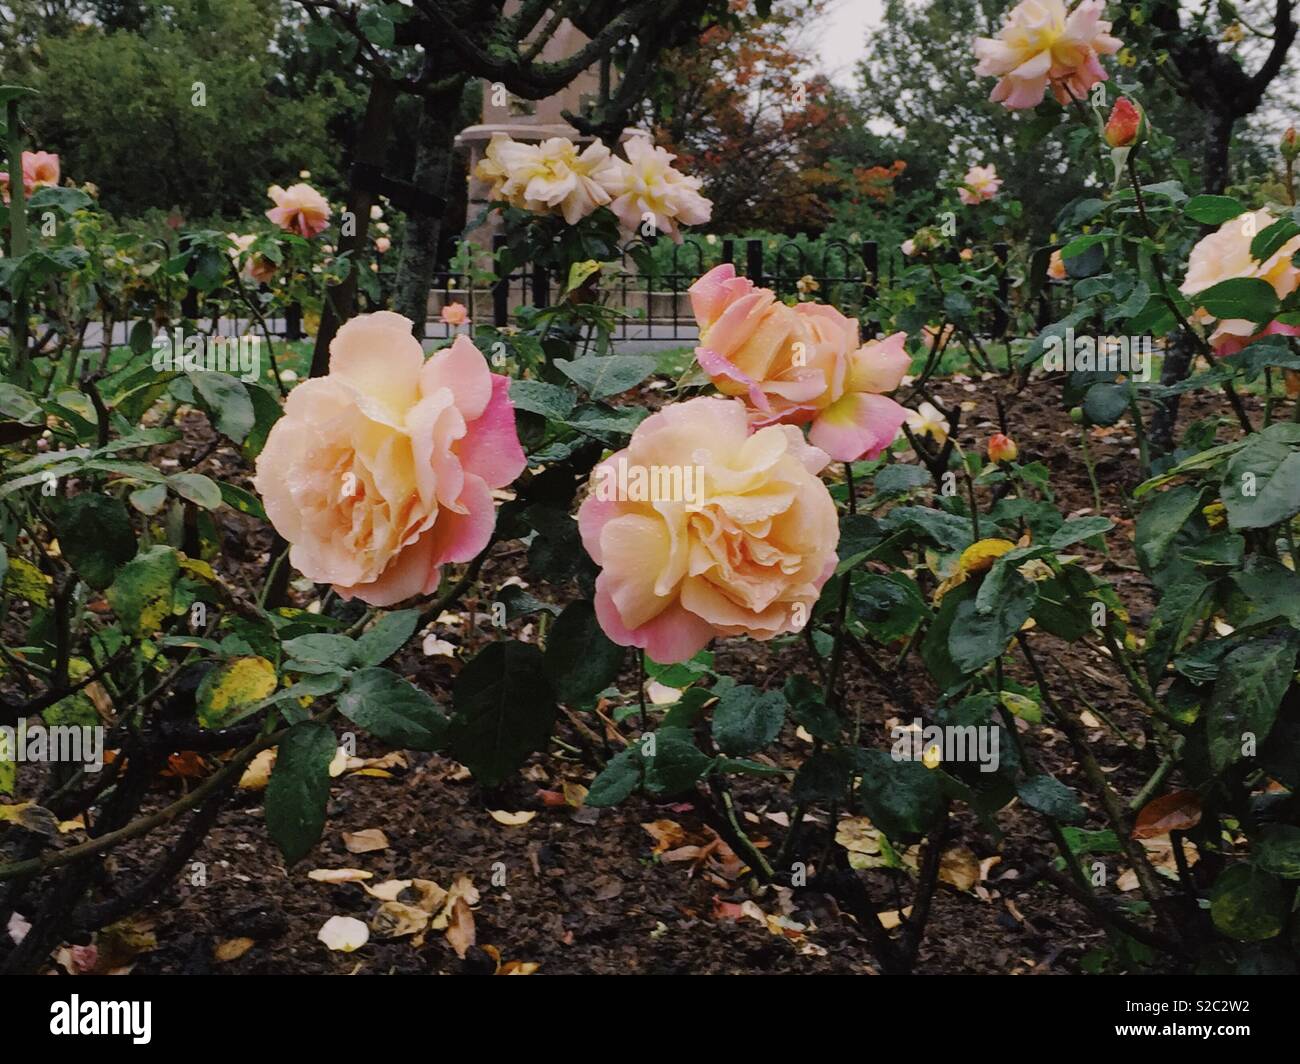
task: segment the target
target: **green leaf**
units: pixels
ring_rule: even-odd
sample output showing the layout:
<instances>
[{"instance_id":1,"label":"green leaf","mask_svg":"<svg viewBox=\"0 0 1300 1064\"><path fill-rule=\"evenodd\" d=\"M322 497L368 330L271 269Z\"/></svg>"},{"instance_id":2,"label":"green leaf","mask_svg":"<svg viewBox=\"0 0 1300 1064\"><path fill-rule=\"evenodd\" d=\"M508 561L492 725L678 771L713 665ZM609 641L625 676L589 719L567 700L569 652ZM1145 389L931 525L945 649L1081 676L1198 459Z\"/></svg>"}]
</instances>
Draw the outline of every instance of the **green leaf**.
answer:
<instances>
[{"instance_id":1,"label":"green leaf","mask_svg":"<svg viewBox=\"0 0 1300 1064\"><path fill-rule=\"evenodd\" d=\"M337 751L337 741L330 727L316 721L304 721L293 726L280 742L265 798L265 816L270 836L282 853L287 864L292 866L308 854L320 837L324 826L330 786L329 767Z\"/></svg>"},{"instance_id":2,"label":"green leaf","mask_svg":"<svg viewBox=\"0 0 1300 1064\"><path fill-rule=\"evenodd\" d=\"M200 684L195 697L197 719L202 726L209 729L220 729L238 722L259 709L263 701L277 689L277 678L274 665L265 658L258 656L245 656L226 662L208 672Z\"/></svg>"},{"instance_id":3,"label":"green leaf","mask_svg":"<svg viewBox=\"0 0 1300 1064\"><path fill-rule=\"evenodd\" d=\"M853 578L851 593L852 614L876 640L884 644L910 635L929 614L930 610L914 580L902 573L855 572Z\"/></svg>"},{"instance_id":4,"label":"green leaf","mask_svg":"<svg viewBox=\"0 0 1300 1064\"><path fill-rule=\"evenodd\" d=\"M355 657L357 664L365 666L380 666L401 649L414 634L419 622L420 612L417 608L385 614L356 640Z\"/></svg>"},{"instance_id":5,"label":"green leaf","mask_svg":"<svg viewBox=\"0 0 1300 1064\"><path fill-rule=\"evenodd\" d=\"M1175 537L1199 506L1201 495L1200 488L1192 485L1181 485L1159 495L1146 504L1138 516L1136 524L1136 553L1139 561L1147 571L1158 568Z\"/></svg>"},{"instance_id":6,"label":"green leaf","mask_svg":"<svg viewBox=\"0 0 1300 1064\"><path fill-rule=\"evenodd\" d=\"M1251 257L1258 262L1264 263L1300 232L1300 225L1287 216L1270 225L1256 235L1252 241L1250 251Z\"/></svg>"},{"instance_id":7,"label":"green leaf","mask_svg":"<svg viewBox=\"0 0 1300 1064\"><path fill-rule=\"evenodd\" d=\"M1300 629L1300 575L1275 560L1259 556L1252 556L1241 571L1231 574L1231 579L1250 601L1253 609L1249 619L1253 623L1260 623L1278 618L1286 619L1294 627Z\"/></svg>"},{"instance_id":8,"label":"green leaf","mask_svg":"<svg viewBox=\"0 0 1300 1064\"><path fill-rule=\"evenodd\" d=\"M375 737L397 748L430 751L438 750L446 737L449 722L436 703L430 696L388 669L372 667L361 669L352 675L346 692L337 699L338 710L345 717Z\"/></svg>"},{"instance_id":9,"label":"green leaf","mask_svg":"<svg viewBox=\"0 0 1300 1064\"><path fill-rule=\"evenodd\" d=\"M1241 758L1243 742L1247 733L1254 736L1256 745L1262 744L1274 724L1279 706L1295 670L1297 647L1290 637L1258 638L1233 650L1224 658L1207 706L1207 732L1211 768L1217 773Z\"/></svg>"},{"instance_id":10,"label":"green leaf","mask_svg":"<svg viewBox=\"0 0 1300 1064\"><path fill-rule=\"evenodd\" d=\"M224 482L219 482L219 488L223 501L234 510L265 521L268 519L260 499L249 492L237 486Z\"/></svg>"},{"instance_id":11,"label":"green leaf","mask_svg":"<svg viewBox=\"0 0 1300 1064\"><path fill-rule=\"evenodd\" d=\"M1217 195L1198 195L1188 200L1184 207L1184 213L1193 220L1208 225L1219 225L1245 212L1247 208L1235 198Z\"/></svg>"},{"instance_id":12,"label":"green leaf","mask_svg":"<svg viewBox=\"0 0 1300 1064\"><path fill-rule=\"evenodd\" d=\"M535 413L552 420L563 420L571 413L576 402L576 394L572 389L540 381L514 379L510 385L510 401L516 409Z\"/></svg>"},{"instance_id":13,"label":"green leaf","mask_svg":"<svg viewBox=\"0 0 1300 1064\"><path fill-rule=\"evenodd\" d=\"M311 633L286 640L283 645L283 651L287 658L345 669L358 665L358 643L347 636L331 633Z\"/></svg>"},{"instance_id":14,"label":"green leaf","mask_svg":"<svg viewBox=\"0 0 1300 1064\"><path fill-rule=\"evenodd\" d=\"M1233 530L1263 528L1276 524L1300 512L1300 450L1265 433L1250 438L1245 448L1234 455L1225 473L1219 494L1227 510L1229 525Z\"/></svg>"},{"instance_id":15,"label":"green leaf","mask_svg":"<svg viewBox=\"0 0 1300 1064\"><path fill-rule=\"evenodd\" d=\"M776 690L763 691L750 685L739 685L723 693L714 709L712 723L712 735L720 750L726 755L739 756L754 753L773 741L779 733L784 722L787 705L784 695Z\"/></svg>"},{"instance_id":16,"label":"green leaf","mask_svg":"<svg viewBox=\"0 0 1300 1064\"><path fill-rule=\"evenodd\" d=\"M1264 827L1254 845L1253 862L1260 869L1280 877L1292 879L1300 878L1300 826L1288 824L1271 824Z\"/></svg>"},{"instance_id":17,"label":"green leaf","mask_svg":"<svg viewBox=\"0 0 1300 1064\"><path fill-rule=\"evenodd\" d=\"M640 785L642 777L642 763L638 744L625 749L609 761L593 781L583 805L599 808L616 805L632 794Z\"/></svg>"},{"instance_id":18,"label":"green leaf","mask_svg":"<svg viewBox=\"0 0 1300 1064\"><path fill-rule=\"evenodd\" d=\"M931 484L932 480L928 471L923 466L900 463L891 463L883 468L875 477L875 490L882 495L898 495Z\"/></svg>"},{"instance_id":19,"label":"green leaf","mask_svg":"<svg viewBox=\"0 0 1300 1064\"><path fill-rule=\"evenodd\" d=\"M1240 863L1229 867L1221 873L1210 891L1210 911L1213 922L1220 931L1232 938L1248 942L1261 941L1279 935L1285 924L1292 889L1287 888L1278 878L1248 864Z\"/></svg>"},{"instance_id":20,"label":"green leaf","mask_svg":"<svg viewBox=\"0 0 1300 1064\"><path fill-rule=\"evenodd\" d=\"M1075 544L1105 533L1114 527L1114 522L1104 516L1089 516L1066 520L1057 531L1051 535L1048 545L1055 551L1059 551Z\"/></svg>"},{"instance_id":21,"label":"green leaf","mask_svg":"<svg viewBox=\"0 0 1300 1064\"><path fill-rule=\"evenodd\" d=\"M980 614L975 600L968 599L960 602L953 616L948 638L948 650L954 666L966 673L977 670L1003 653L1009 641L1019 630L1032 611L1037 595L1036 586L1016 573L1008 578L1005 591L993 602L991 614Z\"/></svg>"},{"instance_id":22,"label":"green leaf","mask_svg":"<svg viewBox=\"0 0 1300 1064\"><path fill-rule=\"evenodd\" d=\"M861 811L892 840L901 840L927 832L937 824L943 812L945 801L942 772L928 768L919 760L896 760L885 750L873 749L860 752L858 768L862 776L856 798Z\"/></svg>"},{"instance_id":23,"label":"green leaf","mask_svg":"<svg viewBox=\"0 0 1300 1064\"><path fill-rule=\"evenodd\" d=\"M897 506L888 513L881 523L885 530L891 532L906 529L932 542L941 549L948 551L960 551L973 542L973 526L968 518L931 508L916 506Z\"/></svg>"},{"instance_id":24,"label":"green leaf","mask_svg":"<svg viewBox=\"0 0 1300 1064\"><path fill-rule=\"evenodd\" d=\"M1032 808L1062 822L1072 824L1082 823L1086 818L1086 813L1072 790L1048 774L1036 774L1022 781L1017 788L1018 796Z\"/></svg>"},{"instance_id":25,"label":"green leaf","mask_svg":"<svg viewBox=\"0 0 1300 1064\"><path fill-rule=\"evenodd\" d=\"M62 554L90 587L101 590L113 583L119 569L136 555L137 543L126 507L115 497L86 493L70 499L55 511L55 525Z\"/></svg>"},{"instance_id":26,"label":"green leaf","mask_svg":"<svg viewBox=\"0 0 1300 1064\"><path fill-rule=\"evenodd\" d=\"M540 649L533 645L511 640L492 643L467 664L456 679L453 697L454 712L450 732L450 755L467 766L484 787L500 785L533 752L544 747L550 736L557 710Z\"/></svg>"},{"instance_id":27,"label":"green leaf","mask_svg":"<svg viewBox=\"0 0 1300 1064\"><path fill-rule=\"evenodd\" d=\"M791 718L815 737L827 743L839 742L840 734L840 722L834 710L824 702L821 690L806 676L798 674L788 677L784 686L784 693L788 703Z\"/></svg>"},{"instance_id":28,"label":"green leaf","mask_svg":"<svg viewBox=\"0 0 1300 1064\"><path fill-rule=\"evenodd\" d=\"M178 554L170 546L155 545L139 553L119 570L114 581L107 591L107 597L124 631L132 635L147 635L156 631L171 614L174 589L180 570Z\"/></svg>"},{"instance_id":29,"label":"green leaf","mask_svg":"<svg viewBox=\"0 0 1300 1064\"><path fill-rule=\"evenodd\" d=\"M683 729L668 727L661 727L653 734L653 744L647 744L644 737L638 741L646 771L645 780L647 790L654 795L674 795L690 789L698 779L709 770L713 760L695 747L688 732Z\"/></svg>"},{"instance_id":30,"label":"green leaf","mask_svg":"<svg viewBox=\"0 0 1300 1064\"><path fill-rule=\"evenodd\" d=\"M1258 278L1233 278L1217 283L1202 291L1188 296L1189 301L1218 319L1242 319L1261 324L1272 320L1278 314L1279 300L1271 284Z\"/></svg>"},{"instance_id":31,"label":"green leaf","mask_svg":"<svg viewBox=\"0 0 1300 1064\"><path fill-rule=\"evenodd\" d=\"M129 495L128 500L133 508L143 514L150 516L158 514L166 504L167 496L167 483L159 483L135 490Z\"/></svg>"},{"instance_id":32,"label":"green leaf","mask_svg":"<svg viewBox=\"0 0 1300 1064\"><path fill-rule=\"evenodd\" d=\"M558 699L562 702L573 704L588 701L617 680L627 649L614 643L602 631L591 601L579 600L571 603L563 610L547 637L545 655L545 670Z\"/></svg>"},{"instance_id":33,"label":"green leaf","mask_svg":"<svg viewBox=\"0 0 1300 1064\"><path fill-rule=\"evenodd\" d=\"M229 374L218 372L196 371L187 375L193 386L196 397L209 415L216 429L235 443L242 443L253 428L256 420L253 403L244 384Z\"/></svg>"},{"instance_id":34,"label":"green leaf","mask_svg":"<svg viewBox=\"0 0 1300 1064\"><path fill-rule=\"evenodd\" d=\"M582 388L594 399L598 400L622 393L635 386L653 373L657 367L657 361L653 356L637 355L607 355L603 356L589 356L572 361L556 360L553 365Z\"/></svg>"},{"instance_id":35,"label":"green leaf","mask_svg":"<svg viewBox=\"0 0 1300 1064\"><path fill-rule=\"evenodd\" d=\"M222 491L216 482L201 474L193 473L180 473L168 477L168 485L181 497L205 509L212 510L219 508L223 502Z\"/></svg>"}]
</instances>

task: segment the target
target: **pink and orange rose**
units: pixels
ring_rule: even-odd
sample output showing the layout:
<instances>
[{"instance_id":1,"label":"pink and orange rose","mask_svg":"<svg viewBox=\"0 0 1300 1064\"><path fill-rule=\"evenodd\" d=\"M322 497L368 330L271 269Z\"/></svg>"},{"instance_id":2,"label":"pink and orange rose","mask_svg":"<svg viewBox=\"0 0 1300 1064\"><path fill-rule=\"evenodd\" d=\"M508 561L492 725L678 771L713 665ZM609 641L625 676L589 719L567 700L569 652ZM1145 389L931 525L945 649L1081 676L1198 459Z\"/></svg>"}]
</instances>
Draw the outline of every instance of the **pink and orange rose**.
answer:
<instances>
[{"instance_id":1,"label":"pink and orange rose","mask_svg":"<svg viewBox=\"0 0 1300 1064\"><path fill-rule=\"evenodd\" d=\"M1103 0L1082 0L1070 11L1063 0L1022 0L1008 14L1001 30L995 38L976 38L974 49L978 63L975 74L999 78L989 98L1011 109L1029 109L1040 103L1049 88L1060 104L1068 105L1071 99L1083 100L1094 85L1109 78L1100 61L1100 56L1115 54L1123 43L1109 34L1111 23L1101 18L1105 8Z\"/></svg>"},{"instance_id":2,"label":"pink and orange rose","mask_svg":"<svg viewBox=\"0 0 1300 1064\"><path fill-rule=\"evenodd\" d=\"M1300 236L1290 239L1264 261L1253 259L1250 249L1255 236L1278 221L1266 208L1228 220L1197 243L1190 253L1186 275L1180 290L1195 306L1195 296L1221 282L1237 278L1253 278L1262 280L1272 286L1279 299L1285 299L1300 286L1300 270L1292 261L1300 247ZM1239 350L1259 333L1258 325L1245 319L1218 319L1209 338L1211 345L1224 354ZM1205 323L1215 320L1205 310L1197 308L1193 319ZM1275 333L1283 332L1286 327L1271 329Z\"/></svg>"},{"instance_id":3,"label":"pink and orange rose","mask_svg":"<svg viewBox=\"0 0 1300 1064\"><path fill-rule=\"evenodd\" d=\"M837 563L838 523L835 505L818 474L829 458L792 426L772 425L752 432L744 405L736 400L702 397L666 407L637 426L626 449L607 458L593 473L593 485L601 479L601 466L695 470L698 482L689 500L625 501L589 494L579 510L579 530L586 550L601 570L596 583L595 609L602 628L616 644L644 648L653 660L666 664L689 659L716 636L748 635L761 640L801 629Z\"/></svg>"},{"instance_id":4,"label":"pink and orange rose","mask_svg":"<svg viewBox=\"0 0 1300 1064\"><path fill-rule=\"evenodd\" d=\"M720 265L702 277L689 290L700 333L697 362L724 395L744 398L753 424L759 427L780 423L810 426L810 441L836 460L849 461L875 457L892 443L905 419L907 410L883 394L897 388L910 367L903 332L862 344L858 324L830 306L804 302L792 308L779 301L771 290L755 287L748 279L737 277L731 264Z\"/></svg>"},{"instance_id":5,"label":"pink and orange rose","mask_svg":"<svg viewBox=\"0 0 1300 1064\"><path fill-rule=\"evenodd\" d=\"M266 211L266 216L272 223L289 232L295 232L305 238L311 239L327 228L332 213L329 204L323 195L308 184L299 182L286 189L276 185L268 189L268 195L276 205Z\"/></svg>"},{"instance_id":6,"label":"pink and orange rose","mask_svg":"<svg viewBox=\"0 0 1300 1064\"><path fill-rule=\"evenodd\" d=\"M341 595L384 607L437 589L442 563L469 561L487 545L495 525L493 490L511 483L526 465L517 434L507 378L491 373L482 354L466 336L426 360L406 317L383 311L354 318L341 328L330 347L329 373L295 387L258 460L254 483L273 525L290 544L290 562L310 580L332 584Z\"/></svg>"},{"instance_id":7,"label":"pink and orange rose","mask_svg":"<svg viewBox=\"0 0 1300 1064\"><path fill-rule=\"evenodd\" d=\"M41 151L35 152L23 151L22 156L22 168L24 196L30 196L37 188L58 185L60 180L60 157L56 154ZM10 176L8 172L0 172L0 198L6 204L10 202Z\"/></svg>"}]
</instances>

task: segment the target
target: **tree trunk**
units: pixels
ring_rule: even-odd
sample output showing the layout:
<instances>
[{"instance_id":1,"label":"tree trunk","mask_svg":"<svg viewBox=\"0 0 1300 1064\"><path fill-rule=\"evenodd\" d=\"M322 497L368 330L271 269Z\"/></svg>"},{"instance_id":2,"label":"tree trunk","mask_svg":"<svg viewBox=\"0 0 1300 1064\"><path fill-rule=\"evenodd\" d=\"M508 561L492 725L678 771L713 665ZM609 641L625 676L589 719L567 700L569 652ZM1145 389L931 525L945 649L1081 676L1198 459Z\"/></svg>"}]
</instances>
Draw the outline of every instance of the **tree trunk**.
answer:
<instances>
[{"instance_id":1,"label":"tree trunk","mask_svg":"<svg viewBox=\"0 0 1300 1064\"><path fill-rule=\"evenodd\" d=\"M1206 111L1205 121L1204 170L1204 194L1223 194L1230 180L1229 150L1234 124L1234 117L1226 111L1212 109Z\"/></svg>"},{"instance_id":2,"label":"tree trunk","mask_svg":"<svg viewBox=\"0 0 1300 1064\"><path fill-rule=\"evenodd\" d=\"M382 166L384 149L388 139L396 90L392 82L377 77L372 83L353 162ZM314 347L310 376L314 378L328 373L329 346L339 328L355 311L357 286L355 269L339 284L328 288ZM354 220L354 232L339 239L339 254L352 252L354 264L359 257L356 253L366 246L372 193L358 186L354 178L350 184L346 209ZM287 565L283 567L287 578Z\"/></svg>"},{"instance_id":3,"label":"tree trunk","mask_svg":"<svg viewBox=\"0 0 1300 1064\"><path fill-rule=\"evenodd\" d=\"M413 183L420 190L441 198L446 197L454 161L454 139L458 129L462 83L458 80L449 90L425 96L419 127ZM395 310L413 321L413 334L420 339L424 335L429 294L436 269L442 221L441 215L412 214L408 219L395 285Z\"/></svg>"}]
</instances>

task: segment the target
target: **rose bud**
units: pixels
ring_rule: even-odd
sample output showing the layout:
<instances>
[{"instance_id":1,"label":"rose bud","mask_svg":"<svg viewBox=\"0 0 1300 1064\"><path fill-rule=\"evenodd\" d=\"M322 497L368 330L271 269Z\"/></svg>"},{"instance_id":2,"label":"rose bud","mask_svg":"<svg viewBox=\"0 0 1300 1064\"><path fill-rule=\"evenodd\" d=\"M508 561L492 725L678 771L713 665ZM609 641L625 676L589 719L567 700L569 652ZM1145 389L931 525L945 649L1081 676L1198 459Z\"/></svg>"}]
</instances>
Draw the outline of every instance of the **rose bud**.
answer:
<instances>
[{"instance_id":1,"label":"rose bud","mask_svg":"<svg viewBox=\"0 0 1300 1064\"><path fill-rule=\"evenodd\" d=\"M1142 121L1142 114L1139 108L1126 97L1121 97L1116 101L1104 130L1104 139L1111 148L1129 147L1137 143Z\"/></svg>"},{"instance_id":2,"label":"rose bud","mask_svg":"<svg viewBox=\"0 0 1300 1064\"><path fill-rule=\"evenodd\" d=\"M1300 153L1300 144L1295 127L1289 127L1283 135L1280 148L1282 156L1288 161L1294 161Z\"/></svg>"},{"instance_id":3,"label":"rose bud","mask_svg":"<svg viewBox=\"0 0 1300 1064\"><path fill-rule=\"evenodd\" d=\"M988 456L991 461L997 463L1014 461L1018 456L1018 448L1013 439L1001 433L996 433L990 437L987 447Z\"/></svg>"}]
</instances>

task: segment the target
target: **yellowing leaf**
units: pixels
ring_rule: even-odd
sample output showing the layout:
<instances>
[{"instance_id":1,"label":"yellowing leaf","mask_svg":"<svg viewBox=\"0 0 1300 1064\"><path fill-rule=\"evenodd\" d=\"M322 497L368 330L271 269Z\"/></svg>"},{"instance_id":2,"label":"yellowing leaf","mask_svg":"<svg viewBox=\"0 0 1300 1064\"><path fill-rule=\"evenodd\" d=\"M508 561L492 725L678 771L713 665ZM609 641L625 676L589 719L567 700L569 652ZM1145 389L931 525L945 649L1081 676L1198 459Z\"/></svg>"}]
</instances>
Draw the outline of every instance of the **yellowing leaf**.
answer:
<instances>
[{"instance_id":1,"label":"yellowing leaf","mask_svg":"<svg viewBox=\"0 0 1300 1064\"><path fill-rule=\"evenodd\" d=\"M1004 539L989 538L981 540L966 548L959 557L955 571L936 588L932 601L937 605L946 593L964 582L971 576L985 571L991 567L996 559L1016 548L1016 544Z\"/></svg>"},{"instance_id":2,"label":"yellowing leaf","mask_svg":"<svg viewBox=\"0 0 1300 1064\"><path fill-rule=\"evenodd\" d=\"M939 880L953 886L960 891L969 891L980 879L980 863L972 851L962 846L957 846L943 852L940 861Z\"/></svg>"},{"instance_id":3,"label":"yellowing leaf","mask_svg":"<svg viewBox=\"0 0 1300 1064\"><path fill-rule=\"evenodd\" d=\"M273 663L259 656L248 656L234 659L209 672L200 684L196 697L198 721L206 728L222 728L236 722L277 689L277 679Z\"/></svg>"},{"instance_id":4,"label":"yellowing leaf","mask_svg":"<svg viewBox=\"0 0 1300 1064\"><path fill-rule=\"evenodd\" d=\"M385 901L371 920L371 930L380 938L394 938L418 934L426 930L430 921L430 915L421 909L398 901Z\"/></svg>"},{"instance_id":5,"label":"yellowing leaf","mask_svg":"<svg viewBox=\"0 0 1300 1064\"><path fill-rule=\"evenodd\" d=\"M19 556L9 557L9 564L3 579L3 588L8 595L28 601L34 606L45 608L49 606L48 588L52 583L52 578L41 572L34 564Z\"/></svg>"},{"instance_id":6,"label":"yellowing leaf","mask_svg":"<svg viewBox=\"0 0 1300 1064\"><path fill-rule=\"evenodd\" d=\"M256 944L254 939L246 937L240 937L218 943L214 950L214 959L219 963L233 961L247 953Z\"/></svg>"}]
</instances>

